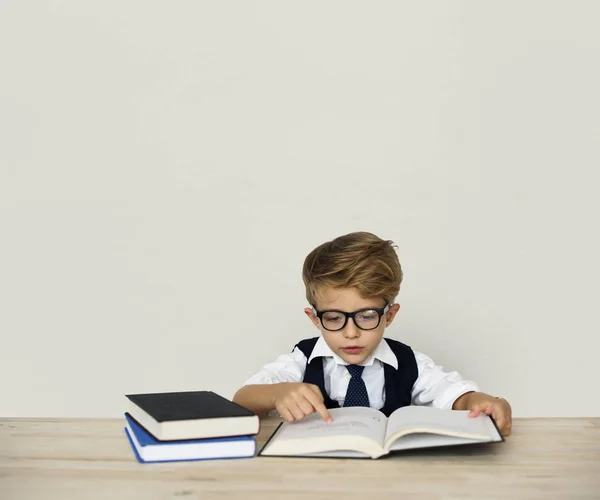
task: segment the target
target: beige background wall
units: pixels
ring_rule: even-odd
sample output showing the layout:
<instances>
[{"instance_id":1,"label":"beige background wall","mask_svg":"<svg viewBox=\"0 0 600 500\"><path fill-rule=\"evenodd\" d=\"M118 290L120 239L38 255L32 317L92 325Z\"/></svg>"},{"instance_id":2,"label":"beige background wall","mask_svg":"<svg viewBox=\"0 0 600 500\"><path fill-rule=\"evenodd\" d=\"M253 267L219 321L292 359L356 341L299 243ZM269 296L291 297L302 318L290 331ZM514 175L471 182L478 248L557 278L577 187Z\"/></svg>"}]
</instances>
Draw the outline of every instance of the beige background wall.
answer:
<instances>
[{"instance_id":1,"label":"beige background wall","mask_svg":"<svg viewBox=\"0 0 600 500\"><path fill-rule=\"evenodd\" d=\"M229 397L263 363L292 348L296 340L316 333L303 314L302 259L316 244L352 230L370 230L397 243L406 278L399 298L403 310L388 334L428 354L441 364L479 382L483 390L508 397L517 416L600 416L598 395L599 304L598 169L600 157L600 42L599 3L547 1L355 2L41 1L0 3L0 416L120 416L124 393L209 388Z\"/></svg>"}]
</instances>

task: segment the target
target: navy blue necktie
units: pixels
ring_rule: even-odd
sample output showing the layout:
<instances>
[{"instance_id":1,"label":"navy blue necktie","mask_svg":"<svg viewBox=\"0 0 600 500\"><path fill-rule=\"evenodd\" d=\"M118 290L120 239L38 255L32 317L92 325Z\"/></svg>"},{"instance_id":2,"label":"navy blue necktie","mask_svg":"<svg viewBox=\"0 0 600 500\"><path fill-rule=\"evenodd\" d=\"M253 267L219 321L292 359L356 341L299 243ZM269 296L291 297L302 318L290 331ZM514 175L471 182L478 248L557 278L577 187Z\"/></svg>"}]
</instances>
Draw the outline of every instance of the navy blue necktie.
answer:
<instances>
[{"instance_id":1,"label":"navy blue necktie","mask_svg":"<svg viewBox=\"0 0 600 500\"><path fill-rule=\"evenodd\" d=\"M369 407L370 405L366 386L362 378L362 373L364 369L364 366L356 365L347 365L347 368L351 376L344 402L344 407L355 406L364 406Z\"/></svg>"}]
</instances>

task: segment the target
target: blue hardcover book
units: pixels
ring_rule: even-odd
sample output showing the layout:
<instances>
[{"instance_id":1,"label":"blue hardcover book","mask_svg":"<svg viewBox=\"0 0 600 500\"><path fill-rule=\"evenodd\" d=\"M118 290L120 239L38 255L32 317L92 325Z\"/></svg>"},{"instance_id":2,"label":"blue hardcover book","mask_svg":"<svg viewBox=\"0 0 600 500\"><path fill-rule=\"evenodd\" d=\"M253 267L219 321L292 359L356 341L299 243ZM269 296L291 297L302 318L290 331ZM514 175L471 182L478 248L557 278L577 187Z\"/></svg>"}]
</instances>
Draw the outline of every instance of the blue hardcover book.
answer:
<instances>
[{"instance_id":1,"label":"blue hardcover book","mask_svg":"<svg viewBox=\"0 0 600 500\"><path fill-rule=\"evenodd\" d=\"M253 457L256 452L256 440L251 436L242 436L227 438L173 441L159 441L149 433L127 413L125 413L126 424L125 431L137 459L141 463L220 459L247 458Z\"/></svg>"}]
</instances>

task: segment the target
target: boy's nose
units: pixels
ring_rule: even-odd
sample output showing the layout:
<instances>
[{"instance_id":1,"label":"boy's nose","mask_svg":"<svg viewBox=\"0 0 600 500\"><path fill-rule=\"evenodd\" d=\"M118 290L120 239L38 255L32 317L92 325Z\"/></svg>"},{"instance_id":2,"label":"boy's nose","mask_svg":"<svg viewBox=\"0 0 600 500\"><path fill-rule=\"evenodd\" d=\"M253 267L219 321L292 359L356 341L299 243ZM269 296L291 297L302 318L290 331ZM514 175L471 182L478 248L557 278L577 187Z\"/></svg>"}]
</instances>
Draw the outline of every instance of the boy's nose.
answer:
<instances>
[{"instance_id":1,"label":"boy's nose","mask_svg":"<svg viewBox=\"0 0 600 500\"><path fill-rule=\"evenodd\" d=\"M360 332L358 328L354 322L352 318L349 318L343 332L345 337L348 338L355 338L359 336L360 336Z\"/></svg>"}]
</instances>

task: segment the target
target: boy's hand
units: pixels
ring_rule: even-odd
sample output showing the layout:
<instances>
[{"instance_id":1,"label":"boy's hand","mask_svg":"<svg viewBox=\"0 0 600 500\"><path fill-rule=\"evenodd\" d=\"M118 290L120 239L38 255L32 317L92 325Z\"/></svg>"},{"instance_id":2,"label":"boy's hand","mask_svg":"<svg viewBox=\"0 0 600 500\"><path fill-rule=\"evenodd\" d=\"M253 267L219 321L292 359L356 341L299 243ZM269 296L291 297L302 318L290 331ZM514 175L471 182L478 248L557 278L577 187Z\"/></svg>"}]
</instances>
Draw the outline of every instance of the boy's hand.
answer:
<instances>
[{"instance_id":1,"label":"boy's hand","mask_svg":"<svg viewBox=\"0 0 600 500\"><path fill-rule=\"evenodd\" d=\"M512 410L510 405L507 400L488 395L489 394L474 392L464 394L455 401L453 408L458 409L470 410L469 417L473 418L477 416L481 413L491 416L495 421L501 434L506 437L510 435L512 424Z\"/></svg>"},{"instance_id":2,"label":"boy's hand","mask_svg":"<svg viewBox=\"0 0 600 500\"><path fill-rule=\"evenodd\" d=\"M315 385L304 383L279 383L280 389L276 394L274 400L274 404L275 408L286 421L291 422L301 420L306 416L318 412L325 421L331 423L332 419L324 403L324 399L319 388Z\"/></svg>"}]
</instances>

